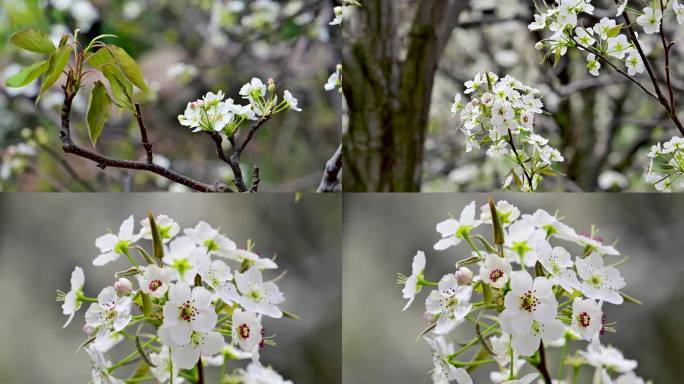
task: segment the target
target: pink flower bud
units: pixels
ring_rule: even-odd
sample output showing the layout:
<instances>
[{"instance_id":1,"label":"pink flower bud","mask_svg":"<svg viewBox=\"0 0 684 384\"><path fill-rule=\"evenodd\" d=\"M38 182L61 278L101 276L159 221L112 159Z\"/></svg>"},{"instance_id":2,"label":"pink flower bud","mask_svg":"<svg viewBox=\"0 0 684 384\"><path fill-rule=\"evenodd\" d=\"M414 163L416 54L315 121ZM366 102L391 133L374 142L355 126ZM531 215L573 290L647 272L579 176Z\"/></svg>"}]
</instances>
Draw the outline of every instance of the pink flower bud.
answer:
<instances>
[{"instance_id":1,"label":"pink flower bud","mask_svg":"<svg viewBox=\"0 0 684 384\"><path fill-rule=\"evenodd\" d=\"M435 315L431 314L428 312L424 312L422 317L426 322L431 323L435 321Z\"/></svg>"},{"instance_id":2,"label":"pink flower bud","mask_svg":"<svg viewBox=\"0 0 684 384\"><path fill-rule=\"evenodd\" d=\"M96 330L97 329L87 324L84 324L81 330L89 336L92 336Z\"/></svg>"},{"instance_id":3,"label":"pink flower bud","mask_svg":"<svg viewBox=\"0 0 684 384\"><path fill-rule=\"evenodd\" d=\"M132 283L126 278L121 277L123 278L119 278L114 284L114 287L116 291L119 296L127 296L131 294L132 290Z\"/></svg>"},{"instance_id":4,"label":"pink flower bud","mask_svg":"<svg viewBox=\"0 0 684 384\"><path fill-rule=\"evenodd\" d=\"M468 285L472 282L473 278L473 273L469 268L465 267L460 267L455 273L458 285Z\"/></svg>"}]
</instances>

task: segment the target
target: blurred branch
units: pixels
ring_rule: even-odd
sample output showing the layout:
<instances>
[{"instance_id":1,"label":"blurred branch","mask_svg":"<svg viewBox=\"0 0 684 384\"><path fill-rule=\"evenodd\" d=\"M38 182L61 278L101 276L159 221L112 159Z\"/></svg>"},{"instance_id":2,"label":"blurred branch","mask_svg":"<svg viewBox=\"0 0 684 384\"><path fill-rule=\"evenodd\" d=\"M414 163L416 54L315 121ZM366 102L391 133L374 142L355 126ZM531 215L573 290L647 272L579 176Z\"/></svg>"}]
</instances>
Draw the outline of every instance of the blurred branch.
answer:
<instances>
[{"instance_id":1,"label":"blurred branch","mask_svg":"<svg viewBox=\"0 0 684 384\"><path fill-rule=\"evenodd\" d=\"M343 163L342 154L342 145L338 146L338 147L333 155L326 163L324 174L317 190L317 192L335 192L341 190L340 185L339 174L342 168Z\"/></svg>"},{"instance_id":2,"label":"blurred branch","mask_svg":"<svg viewBox=\"0 0 684 384\"><path fill-rule=\"evenodd\" d=\"M70 74L63 88L65 94L61 115L61 127L59 136L62 143L62 148L64 152L88 159L97 163L98 167L103 169L109 167L148 171L159 175L177 183L184 185L194 190L204 192L234 192L228 186L222 183L217 183L213 185L209 185L180 174L172 170L151 162L149 162L150 157L148 154L148 162L127 160L112 158L105 156L101 154L84 148L74 143L71 136L70 129L70 115L72 103L76 93L76 88L74 80ZM146 131L144 124L140 124L141 133ZM139 123L143 120L141 117Z\"/></svg>"},{"instance_id":3,"label":"blurred branch","mask_svg":"<svg viewBox=\"0 0 684 384\"><path fill-rule=\"evenodd\" d=\"M77 182L83 186L87 191L91 192L95 192L96 190L91 184L79 176L77 172L73 168L59 153L51 148L47 145L38 143L39 149L41 149L61 165L69 175L71 177Z\"/></svg>"}]
</instances>

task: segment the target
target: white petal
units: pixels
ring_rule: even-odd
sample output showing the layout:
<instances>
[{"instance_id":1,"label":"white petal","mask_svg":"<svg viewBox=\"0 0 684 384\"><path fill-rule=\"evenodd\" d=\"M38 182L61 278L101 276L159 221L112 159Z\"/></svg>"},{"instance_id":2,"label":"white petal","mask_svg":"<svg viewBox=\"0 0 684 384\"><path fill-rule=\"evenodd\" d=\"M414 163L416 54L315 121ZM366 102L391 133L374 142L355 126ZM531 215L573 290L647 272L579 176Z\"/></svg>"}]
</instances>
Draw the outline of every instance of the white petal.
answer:
<instances>
[{"instance_id":1,"label":"white petal","mask_svg":"<svg viewBox=\"0 0 684 384\"><path fill-rule=\"evenodd\" d=\"M79 289L83 287L84 283L84 273L81 267L77 266L76 266L72 272L70 281L71 289Z\"/></svg>"},{"instance_id":2,"label":"white petal","mask_svg":"<svg viewBox=\"0 0 684 384\"><path fill-rule=\"evenodd\" d=\"M456 368L454 372L455 378L457 383L460 384L473 384L473 382L470 376L465 369L461 368Z\"/></svg>"},{"instance_id":3,"label":"white petal","mask_svg":"<svg viewBox=\"0 0 684 384\"><path fill-rule=\"evenodd\" d=\"M127 219L123 221L119 229L119 239L124 240L133 240L134 220L133 214L127 218Z\"/></svg>"},{"instance_id":4,"label":"white petal","mask_svg":"<svg viewBox=\"0 0 684 384\"><path fill-rule=\"evenodd\" d=\"M212 355L218 353L222 350L224 344L224 340L222 336L219 332L209 332L208 334L204 335L204 339L202 344L200 346L201 353L207 355Z\"/></svg>"},{"instance_id":5,"label":"white petal","mask_svg":"<svg viewBox=\"0 0 684 384\"><path fill-rule=\"evenodd\" d=\"M114 252L110 252L108 253L100 254L100 255L96 257L93 261L93 265L98 266L103 266L109 263L117 260L120 256L120 255Z\"/></svg>"},{"instance_id":6,"label":"white petal","mask_svg":"<svg viewBox=\"0 0 684 384\"><path fill-rule=\"evenodd\" d=\"M179 368L184 369L189 369L193 368L199 359L200 355L200 351L191 344L187 344L172 350L172 354L173 360Z\"/></svg>"},{"instance_id":7,"label":"white petal","mask_svg":"<svg viewBox=\"0 0 684 384\"><path fill-rule=\"evenodd\" d=\"M433 247L436 250L444 250L452 246L458 245L460 243L460 239L459 239L454 236L450 236L450 237L445 238L438 241Z\"/></svg>"},{"instance_id":8,"label":"white petal","mask_svg":"<svg viewBox=\"0 0 684 384\"><path fill-rule=\"evenodd\" d=\"M115 235L110 233L99 237L96 239L95 244L100 250L101 252L105 252L113 249L116 245L118 241L118 237Z\"/></svg>"},{"instance_id":9,"label":"white petal","mask_svg":"<svg viewBox=\"0 0 684 384\"><path fill-rule=\"evenodd\" d=\"M436 225L436 229L443 237L450 236L454 235L457 230L458 230L459 226L459 222L453 219L448 219L441 222Z\"/></svg>"}]
</instances>

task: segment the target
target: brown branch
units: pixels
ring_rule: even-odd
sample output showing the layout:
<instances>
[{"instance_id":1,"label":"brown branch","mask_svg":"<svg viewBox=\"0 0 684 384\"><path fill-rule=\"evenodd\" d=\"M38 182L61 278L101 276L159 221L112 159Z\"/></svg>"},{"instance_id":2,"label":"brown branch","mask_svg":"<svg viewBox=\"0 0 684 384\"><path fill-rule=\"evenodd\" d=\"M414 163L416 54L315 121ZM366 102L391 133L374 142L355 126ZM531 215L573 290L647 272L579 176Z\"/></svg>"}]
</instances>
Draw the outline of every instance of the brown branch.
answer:
<instances>
[{"instance_id":1,"label":"brown branch","mask_svg":"<svg viewBox=\"0 0 684 384\"><path fill-rule=\"evenodd\" d=\"M253 168L252 177L252 187L250 188L250 192L257 192L260 185L260 180L261 182L260 175L260 170L258 166L254 164Z\"/></svg>"},{"instance_id":2,"label":"brown branch","mask_svg":"<svg viewBox=\"0 0 684 384\"><path fill-rule=\"evenodd\" d=\"M59 137L62 143L62 148L64 152L88 159L97 163L98 167L103 169L109 167L148 171L159 175L177 183L184 185L194 190L202 192L233 192L228 186L222 183L218 183L211 185L200 182L154 163L150 163L141 161L135 161L111 158L84 148L74 143L70 133L70 115L72 103L76 93L73 78L68 75L66 85L63 86L65 97L61 114L61 128Z\"/></svg>"},{"instance_id":3,"label":"brown branch","mask_svg":"<svg viewBox=\"0 0 684 384\"><path fill-rule=\"evenodd\" d=\"M684 135L684 127L678 117L676 111L676 106L670 104L660 88L659 83L651 64L644 52L633 28L627 12L623 12L623 16L630 39L641 57L647 72L653 84L659 101L667 111L669 116L681 133ZM661 32L662 34L662 27Z\"/></svg>"},{"instance_id":4,"label":"brown branch","mask_svg":"<svg viewBox=\"0 0 684 384\"><path fill-rule=\"evenodd\" d=\"M326 163L324 174L317 190L317 192L335 192L341 190L340 185L339 174L342 168L343 163L342 154L342 145L340 145L330 159Z\"/></svg>"},{"instance_id":5,"label":"brown branch","mask_svg":"<svg viewBox=\"0 0 684 384\"><path fill-rule=\"evenodd\" d=\"M135 103L135 116L138 123L140 129L141 135L142 144L146 152L147 163L152 164L153 160L152 143L148 142L147 131L143 121L139 103Z\"/></svg>"},{"instance_id":6,"label":"brown branch","mask_svg":"<svg viewBox=\"0 0 684 384\"><path fill-rule=\"evenodd\" d=\"M247 188L245 184L239 162L239 155L236 154L235 147L235 141L232 135L229 139L232 146L233 146L228 153L225 152L222 145L223 139L219 132L207 132L214 142L215 144L217 154L219 158L230 166L234 177L234 182L239 192L247 192Z\"/></svg>"},{"instance_id":7,"label":"brown branch","mask_svg":"<svg viewBox=\"0 0 684 384\"><path fill-rule=\"evenodd\" d=\"M258 129L267 121L272 117L272 110L267 113L258 120L251 125L247 134L242 144L238 144L231 141L231 143L235 149L237 155L238 161L242 153L245 148L249 143Z\"/></svg>"},{"instance_id":8,"label":"brown branch","mask_svg":"<svg viewBox=\"0 0 684 384\"><path fill-rule=\"evenodd\" d=\"M674 42L668 43L666 38L664 26L665 14L665 4L663 0L661 0L660 3L663 16L660 23L660 35L664 50L665 68L667 87L669 95L669 102L672 109L674 110L676 107L674 100L674 94L672 86L670 67L670 52L671 48L674 44Z\"/></svg>"}]
</instances>

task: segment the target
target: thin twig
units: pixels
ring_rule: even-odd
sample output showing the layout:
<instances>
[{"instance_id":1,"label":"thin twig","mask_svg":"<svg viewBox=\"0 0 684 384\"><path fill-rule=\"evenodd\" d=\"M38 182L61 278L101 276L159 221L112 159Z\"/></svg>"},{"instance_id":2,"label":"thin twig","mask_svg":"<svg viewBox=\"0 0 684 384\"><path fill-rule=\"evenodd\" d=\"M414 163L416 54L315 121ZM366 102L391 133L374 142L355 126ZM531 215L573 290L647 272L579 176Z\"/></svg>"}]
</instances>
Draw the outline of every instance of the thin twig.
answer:
<instances>
[{"instance_id":1,"label":"thin twig","mask_svg":"<svg viewBox=\"0 0 684 384\"><path fill-rule=\"evenodd\" d=\"M237 155L235 148L235 141L233 136L229 137L232 148L226 153L223 149L223 138L219 132L207 132L214 142L215 144L217 154L219 158L230 166L234 177L234 182L237 188L238 192L247 192L247 188L245 184L239 162L239 155Z\"/></svg>"},{"instance_id":2,"label":"thin twig","mask_svg":"<svg viewBox=\"0 0 684 384\"><path fill-rule=\"evenodd\" d=\"M73 99L75 95L73 78L68 75L66 85L63 86L65 97L62 109L61 118L61 128L59 136L62 143L62 148L64 152L76 155L96 162L98 166L103 169L110 167L148 171L159 175L177 183L184 185L194 190L202 192L234 192L228 186L222 183L218 183L211 185L200 182L154 163L126 160L111 158L84 148L74 143L70 133L70 115Z\"/></svg>"},{"instance_id":3,"label":"thin twig","mask_svg":"<svg viewBox=\"0 0 684 384\"><path fill-rule=\"evenodd\" d=\"M326 163L324 174L317 190L317 192L334 192L339 190L340 183L339 176L343 164L342 153L342 145L338 146L338 147L333 155Z\"/></svg>"},{"instance_id":4,"label":"thin twig","mask_svg":"<svg viewBox=\"0 0 684 384\"><path fill-rule=\"evenodd\" d=\"M140 129L141 135L142 144L146 152L147 163L152 164L153 162L153 157L152 146L153 144L148 141L147 132L142 117L140 106L140 104L136 102L135 107L135 116L138 123Z\"/></svg>"},{"instance_id":5,"label":"thin twig","mask_svg":"<svg viewBox=\"0 0 684 384\"><path fill-rule=\"evenodd\" d=\"M262 125L272 117L272 112L270 111L258 120L251 125L247 134L242 144L237 145L231 141L235 149L238 159L247 145L249 143L256 132Z\"/></svg>"},{"instance_id":6,"label":"thin twig","mask_svg":"<svg viewBox=\"0 0 684 384\"><path fill-rule=\"evenodd\" d=\"M672 109L676 108L674 100L674 94L672 86L670 67L670 50L674 43L674 42L668 43L665 33L664 24L665 17L661 17L660 28L660 35L664 50L665 68L666 78L666 82L669 95L669 102ZM664 16L665 12L665 4L663 0L661 0L661 10Z\"/></svg>"}]
</instances>

